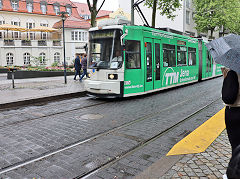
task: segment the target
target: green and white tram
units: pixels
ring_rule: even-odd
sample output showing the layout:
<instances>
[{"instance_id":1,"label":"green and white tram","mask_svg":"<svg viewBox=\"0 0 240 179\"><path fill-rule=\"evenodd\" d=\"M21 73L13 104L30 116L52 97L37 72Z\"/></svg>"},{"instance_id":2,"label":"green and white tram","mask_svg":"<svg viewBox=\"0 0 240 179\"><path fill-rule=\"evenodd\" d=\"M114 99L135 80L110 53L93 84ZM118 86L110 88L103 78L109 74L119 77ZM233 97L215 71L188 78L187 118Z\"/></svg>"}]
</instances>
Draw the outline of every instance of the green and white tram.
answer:
<instances>
[{"instance_id":1,"label":"green and white tram","mask_svg":"<svg viewBox=\"0 0 240 179\"><path fill-rule=\"evenodd\" d=\"M85 81L85 88L89 94L101 97L125 97L139 95L149 93L156 91L199 81L221 75L221 66L214 63L207 49L203 40L167 32L152 28L140 26L114 25L108 25L100 28L96 27L89 30L88 70L91 75L90 79Z\"/></svg>"}]
</instances>

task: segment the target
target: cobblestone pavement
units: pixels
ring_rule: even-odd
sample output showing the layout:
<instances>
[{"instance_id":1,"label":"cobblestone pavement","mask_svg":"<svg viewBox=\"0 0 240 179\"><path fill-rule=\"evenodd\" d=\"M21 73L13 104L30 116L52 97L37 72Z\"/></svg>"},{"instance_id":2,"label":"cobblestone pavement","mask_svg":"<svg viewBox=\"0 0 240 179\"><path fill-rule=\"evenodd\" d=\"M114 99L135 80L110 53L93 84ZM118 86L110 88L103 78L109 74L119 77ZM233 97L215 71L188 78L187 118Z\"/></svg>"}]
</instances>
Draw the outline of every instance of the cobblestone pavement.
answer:
<instances>
[{"instance_id":1,"label":"cobblestone pavement","mask_svg":"<svg viewBox=\"0 0 240 179\"><path fill-rule=\"evenodd\" d=\"M190 178L192 179L197 178L203 179L207 178L212 179L217 179L222 178L222 177L226 172L226 168L230 159L231 155L231 147L228 140L226 130L224 130L220 136L208 147L206 151L201 153L195 154L190 154L186 155L171 168L166 174L161 177L163 179L168 179L173 178L171 179Z\"/></svg>"},{"instance_id":2,"label":"cobblestone pavement","mask_svg":"<svg viewBox=\"0 0 240 179\"><path fill-rule=\"evenodd\" d=\"M173 124L186 117L198 109L219 97L219 89L216 87L222 82L219 78L212 81L208 81L173 90L166 91L161 93L142 97L126 99L117 101L109 101L105 104L100 106L95 106L55 115L54 113L80 106L96 104L103 101L82 98L65 101L58 103L52 103L42 106L36 106L1 112L0 119L6 119L0 128L0 168L4 168L43 155L43 154L82 140L95 135L130 122L148 114L150 114L147 119L134 124L129 125L110 135L103 136L97 140L93 140L85 145L77 146L69 150L54 155L45 159L20 168L0 176L4 178L40 178L72 178L85 173L94 169L100 165L108 162L125 152L130 150L143 141L165 130ZM185 135L194 129L194 125L199 125L210 117L202 114L192 122L180 129L171 133L169 137L162 138L143 152L127 160L110 172L105 172L93 177L108 179L117 176L122 176L120 172L124 171L124 177L133 177L164 155L170 148L173 145ZM222 107L221 103L218 101L208 114L213 115ZM97 119L86 117L92 114L101 117ZM21 122L32 118L34 116L40 116L35 120L30 120L26 122ZM190 97L192 97L192 101L185 101ZM43 117L48 113L52 116ZM142 162L139 166L138 162Z\"/></svg>"},{"instance_id":3,"label":"cobblestone pavement","mask_svg":"<svg viewBox=\"0 0 240 179\"><path fill-rule=\"evenodd\" d=\"M132 178L135 176L141 175L143 170L148 172L149 168L164 157L173 146L173 145L179 141L191 131L201 124L211 116L213 115L223 107L223 105L217 102L211 106L207 111L201 112L192 119L188 121L185 121L182 125L177 127L173 130L171 130L164 135L160 137L136 151L111 165L111 166L101 170L90 176L86 179L109 179L113 178L120 179L125 179ZM165 167L169 163L167 158L166 160L156 167L154 169L151 173L136 179L158 179L162 178L163 174L169 170L172 166L172 165L164 172L158 175L158 171ZM171 174L177 173L174 171L169 173L164 179L169 179ZM182 178L187 178L186 176ZM218 150L221 151L221 149Z\"/></svg>"},{"instance_id":4,"label":"cobblestone pavement","mask_svg":"<svg viewBox=\"0 0 240 179\"><path fill-rule=\"evenodd\" d=\"M1 99L0 104L4 104L11 103L19 101L23 101L27 100L40 98L45 97L60 95L75 93L79 92L84 91L84 84L73 80L73 76L67 76L67 84L64 83L64 76L56 77L35 78L23 79L15 79L15 87L13 90L12 85L12 80L7 80L6 78L6 74L0 74L0 93Z\"/></svg>"}]
</instances>

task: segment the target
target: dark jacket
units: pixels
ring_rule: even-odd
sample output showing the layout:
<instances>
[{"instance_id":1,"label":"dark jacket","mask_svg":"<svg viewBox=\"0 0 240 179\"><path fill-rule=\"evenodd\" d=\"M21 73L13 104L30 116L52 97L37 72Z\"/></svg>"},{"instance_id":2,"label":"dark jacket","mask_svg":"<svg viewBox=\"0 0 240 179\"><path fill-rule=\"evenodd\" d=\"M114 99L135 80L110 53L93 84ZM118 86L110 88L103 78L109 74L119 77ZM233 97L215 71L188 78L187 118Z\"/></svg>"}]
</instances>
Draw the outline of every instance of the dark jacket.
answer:
<instances>
[{"instance_id":1,"label":"dark jacket","mask_svg":"<svg viewBox=\"0 0 240 179\"><path fill-rule=\"evenodd\" d=\"M77 69L77 71L81 70L80 58L77 56L75 59L74 66L76 71Z\"/></svg>"},{"instance_id":2,"label":"dark jacket","mask_svg":"<svg viewBox=\"0 0 240 179\"><path fill-rule=\"evenodd\" d=\"M85 56L81 61L82 67L83 69L87 69L87 58Z\"/></svg>"}]
</instances>

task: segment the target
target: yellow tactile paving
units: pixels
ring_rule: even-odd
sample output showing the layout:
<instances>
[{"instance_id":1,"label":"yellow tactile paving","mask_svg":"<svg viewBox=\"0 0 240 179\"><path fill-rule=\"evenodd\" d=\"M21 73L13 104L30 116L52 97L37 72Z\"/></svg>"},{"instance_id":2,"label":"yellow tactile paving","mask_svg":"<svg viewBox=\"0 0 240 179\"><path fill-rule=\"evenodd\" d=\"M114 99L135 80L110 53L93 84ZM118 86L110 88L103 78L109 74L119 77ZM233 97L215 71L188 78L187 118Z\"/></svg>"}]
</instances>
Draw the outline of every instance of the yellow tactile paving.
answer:
<instances>
[{"instance_id":1,"label":"yellow tactile paving","mask_svg":"<svg viewBox=\"0 0 240 179\"><path fill-rule=\"evenodd\" d=\"M208 147L221 133L225 128L225 120L224 122L225 114L225 108L221 110L216 114L204 123L191 133L179 142L173 146L173 148L168 152L167 156L172 155L180 155L184 154L197 153L204 152Z\"/></svg>"}]
</instances>

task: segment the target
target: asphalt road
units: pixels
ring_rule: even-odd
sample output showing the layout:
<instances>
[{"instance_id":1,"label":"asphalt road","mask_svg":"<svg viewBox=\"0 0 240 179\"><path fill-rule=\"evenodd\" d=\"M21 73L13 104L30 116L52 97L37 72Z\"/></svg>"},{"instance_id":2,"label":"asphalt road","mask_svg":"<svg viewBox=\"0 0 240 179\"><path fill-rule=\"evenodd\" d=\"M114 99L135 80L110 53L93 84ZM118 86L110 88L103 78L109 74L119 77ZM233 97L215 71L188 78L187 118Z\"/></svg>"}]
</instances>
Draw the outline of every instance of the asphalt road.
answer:
<instances>
[{"instance_id":1,"label":"asphalt road","mask_svg":"<svg viewBox=\"0 0 240 179\"><path fill-rule=\"evenodd\" d=\"M155 162L167 153L176 142L180 140L204 122L211 116L218 112L223 107L220 97L222 77L191 85L164 91L153 94L119 100L102 100L89 97L85 97L65 100L56 102L52 102L10 110L0 112L0 177L19 178L83 178L114 178L133 177Z\"/></svg>"}]
</instances>

